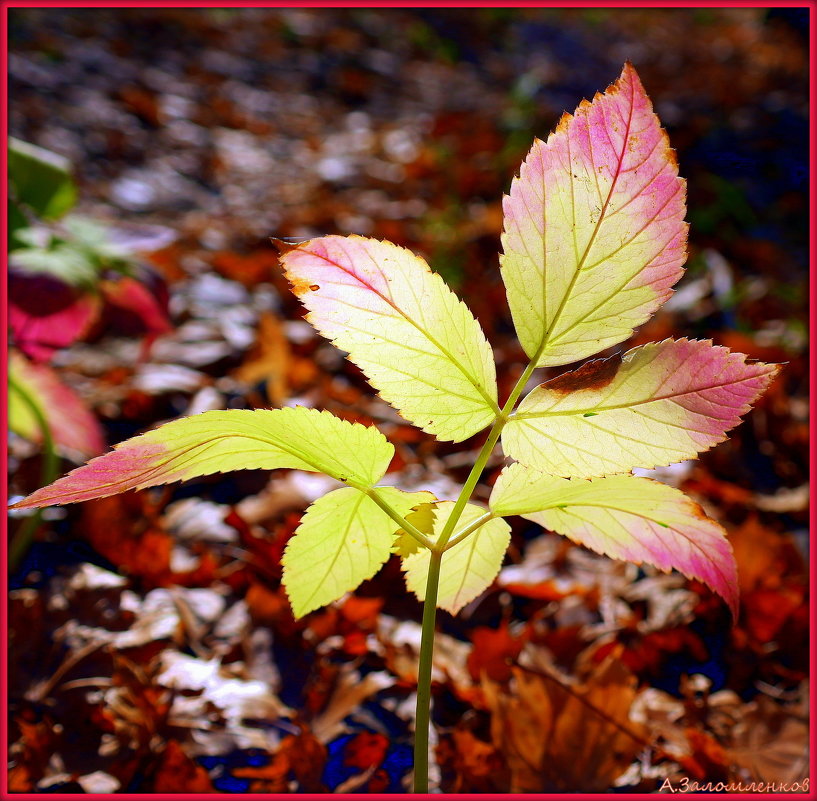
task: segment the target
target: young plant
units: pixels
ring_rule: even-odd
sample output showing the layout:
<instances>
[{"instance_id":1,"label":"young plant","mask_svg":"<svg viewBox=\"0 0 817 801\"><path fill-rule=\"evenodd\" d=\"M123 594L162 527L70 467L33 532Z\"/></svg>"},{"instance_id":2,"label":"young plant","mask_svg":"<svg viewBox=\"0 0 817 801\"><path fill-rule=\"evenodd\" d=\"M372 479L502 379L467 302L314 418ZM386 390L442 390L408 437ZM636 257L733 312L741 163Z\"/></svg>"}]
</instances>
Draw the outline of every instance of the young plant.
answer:
<instances>
[{"instance_id":1,"label":"young plant","mask_svg":"<svg viewBox=\"0 0 817 801\"><path fill-rule=\"evenodd\" d=\"M458 496L453 501L381 485L394 449L376 428L346 422L326 412L300 407L250 411L213 411L172 422L128 441L14 505L19 508L75 502L208 474L245 468L291 468L325 473L346 485L319 498L307 510L285 553L283 581L294 613L298 617L340 598L376 573L394 551L401 555L407 586L424 603L415 735L415 792L427 792L430 681L436 607L454 614L488 587L498 573L511 533L504 516L520 515L609 557L676 570L709 586L737 613L736 565L724 529L679 490L630 472L688 459L720 442L772 380L779 367L755 362L710 342L670 339L633 348L622 356L590 361L536 387L516 405L534 370L574 363L624 341L666 301L680 277L686 254L685 189L671 148L632 65L626 64L619 79L591 102L582 101L574 115L565 114L546 142L536 141L504 201L501 269L518 338L530 360L507 399L499 404L492 351L474 316L421 258L394 244L361 237L324 236L284 250L281 261L294 291L309 311L307 319L363 370L373 387L410 422L441 440L459 442L487 428L489 433ZM486 509L469 499L499 439L511 462L501 471Z\"/></svg>"}]
</instances>

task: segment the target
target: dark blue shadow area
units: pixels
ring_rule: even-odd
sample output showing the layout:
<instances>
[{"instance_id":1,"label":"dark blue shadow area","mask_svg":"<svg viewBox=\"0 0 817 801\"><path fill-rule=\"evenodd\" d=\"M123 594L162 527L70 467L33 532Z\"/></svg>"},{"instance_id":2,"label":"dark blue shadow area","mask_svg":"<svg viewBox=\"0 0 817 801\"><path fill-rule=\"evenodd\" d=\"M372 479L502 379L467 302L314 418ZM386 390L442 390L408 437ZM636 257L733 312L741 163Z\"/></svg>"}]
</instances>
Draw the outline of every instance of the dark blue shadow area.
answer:
<instances>
[{"instance_id":1,"label":"dark blue shadow area","mask_svg":"<svg viewBox=\"0 0 817 801\"><path fill-rule=\"evenodd\" d=\"M89 563L114 573L118 572L117 567L99 554L85 542L80 540L74 540L67 542L34 542L23 559L19 567L9 578L9 589L13 590L28 587L40 588L46 586L52 577L56 575L62 567Z\"/></svg>"},{"instance_id":2,"label":"dark blue shadow area","mask_svg":"<svg viewBox=\"0 0 817 801\"><path fill-rule=\"evenodd\" d=\"M362 771L359 766L347 764L347 749L361 733L370 731L362 728L360 732L344 735L328 745L328 759L323 775L324 783L331 791ZM379 767L386 775L388 783L385 787L378 783L377 792L392 793L405 793L402 781L413 765L413 750L408 744L390 744ZM365 791L365 787L357 791Z\"/></svg>"}]
</instances>

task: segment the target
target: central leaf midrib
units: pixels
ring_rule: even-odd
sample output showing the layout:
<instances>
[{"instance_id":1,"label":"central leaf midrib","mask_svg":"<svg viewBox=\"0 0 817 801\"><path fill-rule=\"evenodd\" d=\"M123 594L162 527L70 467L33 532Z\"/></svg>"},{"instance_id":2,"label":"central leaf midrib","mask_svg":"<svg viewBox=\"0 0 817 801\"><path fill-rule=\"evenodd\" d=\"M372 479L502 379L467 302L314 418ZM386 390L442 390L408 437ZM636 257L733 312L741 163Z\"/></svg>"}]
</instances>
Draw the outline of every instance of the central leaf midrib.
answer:
<instances>
[{"instance_id":1,"label":"central leaf midrib","mask_svg":"<svg viewBox=\"0 0 817 801\"><path fill-rule=\"evenodd\" d=\"M670 394L654 396L646 399L614 404L559 411L523 412L517 412L512 415L509 421L518 420L526 420L545 417L552 417L569 416L594 412L599 413L607 411L630 408L636 406L678 398L688 395L726 387L756 379L758 375L753 375L726 382L687 390Z\"/></svg>"},{"instance_id":2,"label":"central leaf midrib","mask_svg":"<svg viewBox=\"0 0 817 801\"><path fill-rule=\"evenodd\" d=\"M344 549L347 537L355 520L361 504L366 498L365 494L359 493L359 497L354 504L346 524L345 529L338 539L338 547L331 559L328 569L324 572L322 580L315 588L307 600L304 606L308 607L314 597L323 587L325 581L332 573L334 567Z\"/></svg>"},{"instance_id":3,"label":"central leaf midrib","mask_svg":"<svg viewBox=\"0 0 817 801\"><path fill-rule=\"evenodd\" d=\"M616 172L606 199L600 213L599 218L595 226L582 256L578 263L562 300L547 328L540 345L533 360L538 362L545 350L570 297L600 228L605 219L605 214L618 180L621 174L621 168L626 150L632 118L634 103L634 98L631 92L631 98L628 118L621 151L618 161ZM569 145L569 125L565 131L565 135ZM573 221L575 226L575 207ZM546 320L546 308L544 312Z\"/></svg>"},{"instance_id":4,"label":"central leaf midrib","mask_svg":"<svg viewBox=\"0 0 817 801\"><path fill-rule=\"evenodd\" d=\"M319 472L323 472L332 477L338 479L341 474L338 472L334 475L328 471L326 466L320 466L315 460L298 449L276 441L271 438L237 432L227 432L217 434L205 439L198 441L193 445L181 452L170 456L157 465L142 472L141 476L148 474L165 467L175 459L190 454L195 449L202 449L206 446L211 445L220 440L232 438L249 440L261 443L267 446L271 446L292 456L315 468ZM243 450L239 449L235 452L240 454Z\"/></svg>"}]
</instances>

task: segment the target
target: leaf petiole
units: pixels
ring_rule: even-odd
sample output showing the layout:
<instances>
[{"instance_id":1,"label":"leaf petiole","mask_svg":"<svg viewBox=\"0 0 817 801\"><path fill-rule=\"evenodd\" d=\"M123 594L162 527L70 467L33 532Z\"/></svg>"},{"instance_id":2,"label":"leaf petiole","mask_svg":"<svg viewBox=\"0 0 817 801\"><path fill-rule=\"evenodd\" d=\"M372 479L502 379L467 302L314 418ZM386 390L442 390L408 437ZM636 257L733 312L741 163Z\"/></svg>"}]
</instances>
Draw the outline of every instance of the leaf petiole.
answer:
<instances>
[{"instance_id":1,"label":"leaf petiole","mask_svg":"<svg viewBox=\"0 0 817 801\"><path fill-rule=\"evenodd\" d=\"M446 551L452 548L490 520L497 516L492 511L485 511L487 512L475 520L454 536L447 544L444 549Z\"/></svg>"},{"instance_id":2,"label":"leaf petiole","mask_svg":"<svg viewBox=\"0 0 817 801\"><path fill-rule=\"evenodd\" d=\"M377 493L377 488L367 488L352 482L346 481L347 484L356 488L368 496L407 533L426 548L432 551L436 551L436 545L413 525L402 516L387 502Z\"/></svg>"}]
</instances>

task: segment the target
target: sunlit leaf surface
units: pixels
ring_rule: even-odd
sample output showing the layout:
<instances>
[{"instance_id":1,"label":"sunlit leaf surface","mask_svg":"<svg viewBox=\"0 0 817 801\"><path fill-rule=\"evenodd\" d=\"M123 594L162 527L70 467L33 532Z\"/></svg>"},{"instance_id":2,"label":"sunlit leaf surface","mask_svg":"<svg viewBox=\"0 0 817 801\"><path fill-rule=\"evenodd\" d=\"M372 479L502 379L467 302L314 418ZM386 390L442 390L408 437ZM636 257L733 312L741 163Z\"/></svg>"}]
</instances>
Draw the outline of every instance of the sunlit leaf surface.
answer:
<instances>
[{"instance_id":1,"label":"sunlit leaf surface","mask_svg":"<svg viewBox=\"0 0 817 801\"><path fill-rule=\"evenodd\" d=\"M537 387L524 399L502 433L503 450L513 459L554 475L588 477L661 466L693 457L725 439L727 431L736 425L771 381L780 367L759 362L746 363L744 355L705 341L681 339L647 344L628 351L621 359L596 360Z\"/></svg>"},{"instance_id":2,"label":"sunlit leaf surface","mask_svg":"<svg viewBox=\"0 0 817 801\"><path fill-rule=\"evenodd\" d=\"M294 291L309 311L307 319L361 367L373 385L406 419L442 440L460 441L489 425L498 411L494 361L491 349L471 312L421 258L394 244L356 236L347 237L329 236L306 242L282 255L282 262Z\"/></svg>"},{"instance_id":3,"label":"sunlit leaf surface","mask_svg":"<svg viewBox=\"0 0 817 801\"><path fill-rule=\"evenodd\" d=\"M211 411L173 421L147 433L121 443L112 451L91 461L50 485L33 493L15 506L21 508L71 503L215 473L244 469L290 468L325 473L339 480L350 480L367 486L375 483L384 474L393 455L393 447L377 429L346 422L324 411L296 407L284 409Z\"/></svg>"},{"instance_id":4,"label":"sunlit leaf surface","mask_svg":"<svg viewBox=\"0 0 817 801\"><path fill-rule=\"evenodd\" d=\"M685 183L678 177L677 162L635 70L627 63L619 79L602 95L597 93L592 103L583 100L573 115L565 114L546 143L537 139L505 199L502 272L517 333L526 353L540 366L562 365L585 358L626 339L635 327L645 322L670 295L672 286L679 279L686 256Z\"/></svg>"},{"instance_id":5,"label":"sunlit leaf surface","mask_svg":"<svg viewBox=\"0 0 817 801\"><path fill-rule=\"evenodd\" d=\"M338 599L355 588L363 581L373 576L390 555L397 523L368 496L354 488L341 488L322 496L308 508L294 536L288 543L283 559L283 582L294 613L298 617ZM428 492L406 493L394 488L378 488L379 495L403 516L418 504L431 500L433 496Z\"/></svg>"},{"instance_id":6,"label":"sunlit leaf surface","mask_svg":"<svg viewBox=\"0 0 817 801\"><path fill-rule=\"evenodd\" d=\"M665 571L675 569L688 577L701 580L725 599L736 617L738 600L737 573L734 557L723 528L705 515L702 509L679 490L650 479L632 476L612 476L588 480L559 478L515 464L506 467L495 484L490 501L492 512L504 515L518 514L607 556L636 563L649 563Z\"/></svg>"}]
</instances>

